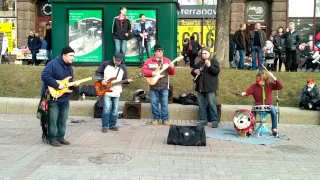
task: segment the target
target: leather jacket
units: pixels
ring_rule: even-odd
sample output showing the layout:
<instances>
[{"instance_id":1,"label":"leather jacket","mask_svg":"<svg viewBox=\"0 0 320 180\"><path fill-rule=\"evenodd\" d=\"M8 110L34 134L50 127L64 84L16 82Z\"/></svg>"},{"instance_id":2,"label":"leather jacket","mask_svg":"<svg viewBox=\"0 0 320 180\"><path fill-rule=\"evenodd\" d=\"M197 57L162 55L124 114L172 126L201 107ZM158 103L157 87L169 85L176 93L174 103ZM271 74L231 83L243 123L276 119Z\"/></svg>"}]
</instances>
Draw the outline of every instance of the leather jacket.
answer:
<instances>
[{"instance_id":1,"label":"leather jacket","mask_svg":"<svg viewBox=\"0 0 320 180\"><path fill-rule=\"evenodd\" d=\"M280 35L277 32L274 36L273 40L274 48L274 52L284 52L285 50L285 39L283 38L284 34Z\"/></svg>"},{"instance_id":2,"label":"leather jacket","mask_svg":"<svg viewBox=\"0 0 320 180\"><path fill-rule=\"evenodd\" d=\"M286 32L284 35L285 41L285 45L286 49L290 49L292 51L297 50L299 49L300 39L300 35L299 31L295 30L291 33L292 32Z\"/></svg>"}]
</instances>

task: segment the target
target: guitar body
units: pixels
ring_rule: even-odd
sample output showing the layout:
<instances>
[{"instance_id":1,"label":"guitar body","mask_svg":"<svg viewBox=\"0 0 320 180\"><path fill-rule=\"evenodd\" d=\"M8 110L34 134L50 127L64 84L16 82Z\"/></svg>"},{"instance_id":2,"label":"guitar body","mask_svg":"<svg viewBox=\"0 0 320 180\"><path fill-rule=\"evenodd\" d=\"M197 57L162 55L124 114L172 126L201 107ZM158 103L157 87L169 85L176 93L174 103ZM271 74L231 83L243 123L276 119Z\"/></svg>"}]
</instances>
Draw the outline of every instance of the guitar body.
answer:
<instances>
[{"instance_id":1,"label":"guitar body","mask_svg":"<svg viewBox=\"0 0 320 180\"><path fill-rule=\"evenodd\" d=\"M148 84L152 86L156 84L160 79L164 77L164 75L158 74L156 76L152 77L146 77L146 82L147 80ZM156 70L152 71L155 72L159 72L160 70L160 65Z\"/></svg>"},{"instance_id":2,"label":"guitar body","mask_svg":"<svg viewBox=\"0 0 320 180\"><path fill-rule=\"evenodd\" d=\"M111 90L111 86L112 82L116 80L116 78L110 78L107 83L107 85L101 85L103 84L99 81L98 81L94 84L95 94L100 97L103 97L105 93L109 92L113 92L113 90Z\"/></svg>"},{"instance_id":3,"label":"guitar body","mask_svg":"<svg viewBox=\"0 0 320 180\"><path fill-rule=\"evenodd\" d=\"M67 87L61 90L57 89L56 89L52 87L48 86L48 89L52 97L54 97L56 99L60 97L64 94L66 93L70 93L73 91L68 88L69 80L73 77L69 76L62 80L57 80L58 83L66 86Z\"/></svg>"}]
</instances>

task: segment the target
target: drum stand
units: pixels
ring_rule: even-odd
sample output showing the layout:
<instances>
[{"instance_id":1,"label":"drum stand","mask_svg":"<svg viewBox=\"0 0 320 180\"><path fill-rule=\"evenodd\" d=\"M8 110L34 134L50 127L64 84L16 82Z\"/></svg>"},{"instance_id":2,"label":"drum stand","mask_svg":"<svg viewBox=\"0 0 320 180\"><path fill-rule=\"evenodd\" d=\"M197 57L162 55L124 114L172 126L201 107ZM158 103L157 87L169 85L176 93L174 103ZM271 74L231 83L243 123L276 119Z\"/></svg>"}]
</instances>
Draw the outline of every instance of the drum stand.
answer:
<instances>
[{"instance_id":1,"label":"drum stand","mask_svg":"<svg viewBox=\"0 0 320 180\"><path fill-rule=\"evenodd\" d=\"M265 123L266 118L267 114L266 112L256 112L258 116L259 114L260 118L260 123L261 123L257 129L256 129L255 133L257 133L257 137L260 137L258 136L262 135L262 133L271 133L271 132L267 127Z\"/></svg>"}]
</instances>

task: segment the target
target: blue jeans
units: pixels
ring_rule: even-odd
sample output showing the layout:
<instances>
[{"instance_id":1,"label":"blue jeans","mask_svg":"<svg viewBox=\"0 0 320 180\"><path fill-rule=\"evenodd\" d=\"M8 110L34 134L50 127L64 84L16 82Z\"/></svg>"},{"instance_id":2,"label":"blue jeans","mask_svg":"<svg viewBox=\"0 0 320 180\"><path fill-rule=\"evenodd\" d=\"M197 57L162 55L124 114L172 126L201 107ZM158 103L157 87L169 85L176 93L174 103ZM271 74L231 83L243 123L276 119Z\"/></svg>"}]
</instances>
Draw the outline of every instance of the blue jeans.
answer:
<instances>
[{"instance_id":1,"label":"blue jeans","mask_svg":"<svg viewBox=\"0 0 320 180\"><path fill-rule=\"evenodd\" d=\"M244 69L244 64L245 54L245 50L237 50L239 51L239 55L240 57L238 65L238 69Z\"/></svg>"},{"instance_id":2,"label":"blue jeans","mask_svg":"<svg viewBox=\"0 0 320 180\"><path fill-rule=\"evenodd\" d=\"M278 120L277 115L277 110L275 106L271 105L270 106L270 111L266 111L265 113L267 113L271 115L272 129L277 129L277 124ZM252 114L255 116L255 120L256 118L257 112L253 111L252 110ZM263 111L262 113L264 113Z\"/></svg>"},{"instance_id":3,"label":"blue jeans","mask_svg":"<svg viewBox=\"0 0 320 180\"><path fill-rule=\"evenodd\" d=\"M168 108L168 100L169 90L167 89L158 90L150 89L149 95L150 97L152 112L153 116L153 120L159 120L160 118L159 102L161 105L161 118L162 122L168 121L169 117Z\"/></svg>"},{"instance_id":4,"label":"blue jeans","mask_svg":"<svg viewBox=\"0 0 320 180\"><path fill-rule=\"evenodd\" d=\"M118 116L119 99L121 98L117 97L111 97L105 94L103 98L104 105L102 113L102 128L108 128L115 127L117 122Z\"/></svg>"},{"instance_id":5,"label":"blue jeans","mask_svg":"<svg viewBox=\"0 0 320 180\"><path fill-rule=\"evenodd\" d=\"M66 122L68 118L69 104L69 102L65 103L59 103L55 101L51 101L49 104L49 124L48 128L49 142L52 143L58 141L60 142L66 140L64 139L66 128Z\"/></svg>"},{"instance_id":6,"label":"blue jeans","mask_svg":"<svg viewBox=\"0 0 320 180\"><path fill-rule=\"evenodd\" d=\"M255 70L257 69L256 64L256 54L258 54L258 66L259 70L261 70L264 68L262 67L263 61L263 54L261 46L252 46L252 69Z\"/></svg>"},{"instance_id":7,"label":"blue jeans","mask_svg":"<svg viewBox=\"0 0 320 180\"><path fill-rule=\"evenodd\" d=\"M199 114L200 122L206 122L207 120L206 104L208 103L209 109L210 117L212 121L212 123L217 124L219 123L219 121L216 104L216 100L215 93L211 93L197 92L198 101L199 109Z\"/></svg>"},{"instance_id":8,"label":"blue jeans","mask_svg":"<svg viewBox=\"0 0 320 180\"><path fill-rule=\"evenodd\" d=\"M46 50L47 54L48 61L50 61L52 58L52 50Z\"/></svg>"},{"instance_id":9,"label":"blue jeans","mask_svg":"<svg viewBox=\"0 0 320 180\"><path fill-rule=\"evenodd\" d=\"M34 65L38 63L36 63L37 59L36 57L37 51L32 50L31 52L32 54L32 58L31 65Z\"/></svg>"},{"instance_id":10,"label":"blue jeans","mask_svg":"<svg viewBox=\"0 0 320 180\"><path fill-rule=\"evenodd\" d=\"M125 64L125 56L127 48L127 40L124 40L114 39L115 43L115 47L116 49L115 53L117 53L121 52L124 56L124 61L123 59L122 64Z\"/></svg>"},{"instance_id":11,"label":"blue jeans","mask_svg":"<svg viewBox=\"0 0 320 180\"><path fill-rule=\"evenodd\" d=\"M143 51L144 53L144 48L146 49L147 57L150 58L151 56L151 48L150 41L145 41L144 46L146 47L142 47L142 41L138 41L139 51L140 60L140 64L143 64L144 62L144 58Z\"/></svg>"}]
</instances>

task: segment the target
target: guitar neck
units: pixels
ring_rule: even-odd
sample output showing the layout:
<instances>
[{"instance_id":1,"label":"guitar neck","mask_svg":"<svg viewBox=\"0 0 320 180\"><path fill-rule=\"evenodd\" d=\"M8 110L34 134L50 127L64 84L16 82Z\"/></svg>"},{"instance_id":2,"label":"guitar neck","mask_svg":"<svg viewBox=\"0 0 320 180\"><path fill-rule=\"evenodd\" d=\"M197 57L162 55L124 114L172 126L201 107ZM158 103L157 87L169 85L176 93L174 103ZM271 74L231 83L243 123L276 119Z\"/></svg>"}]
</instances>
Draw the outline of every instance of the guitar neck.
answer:
<instances>
[{"instance_id":1,"label":"guitar neck","mask_svg":"<svg viewBox=\"0 0 320 180\"><path fill-rule=\"evenodd\" d=\"M180 57L177 58L170 63L173 64L178 61L180 61ZM160 70L159 72L160 74L168 68L170 66L166 67Z\"/></svg>"},{"instance_id":2,"label":"guitar neck","mask_svg":"<svg viewBox=\"0 0 320 180\"><path fill-rule=\"evenodd\" d=\"M94 78L91 77L83 79L77 81L71 82L67 85L70 86L68 87L73 86L76 84L80 84L84 82L89 81L93 79Z\"/></svg>"},{"instance_id":3,"label":"guitar neck","mask_svg":"<svg viewBox=\"0 0 320 180\"><path fill-rule=\"evenodd\" d=\"M114 86L125 83L126 81L127 83L127 80L123 80L118 82L112 83L111 83L110 87Z\"/></svg>"}]
</instances>

